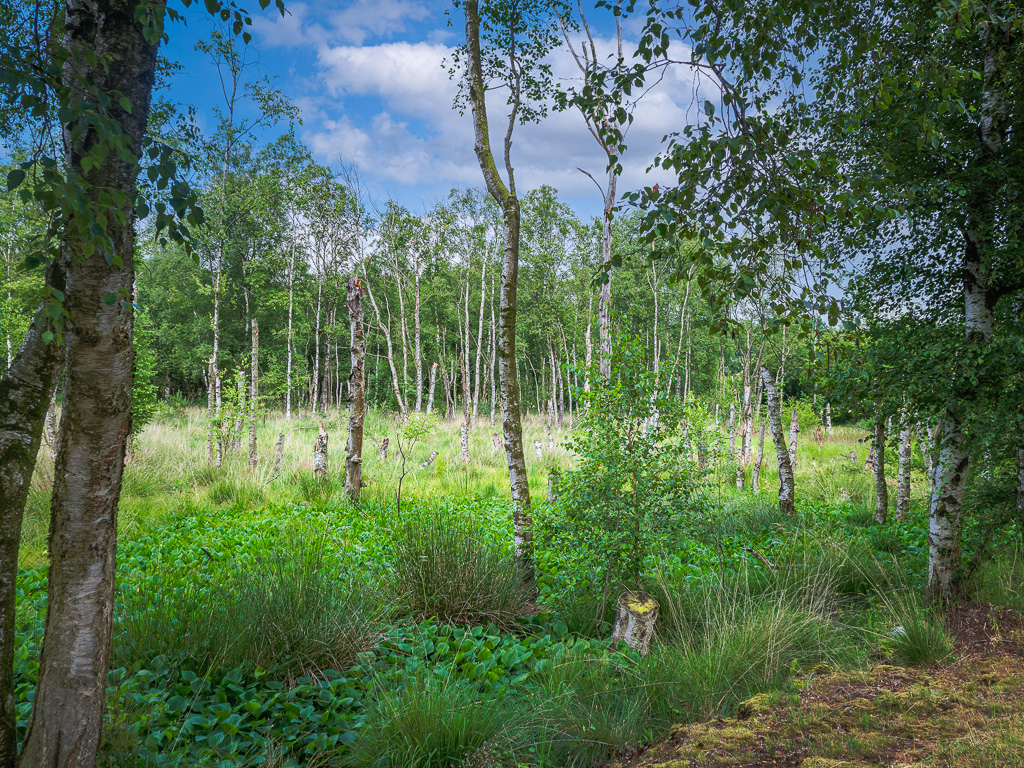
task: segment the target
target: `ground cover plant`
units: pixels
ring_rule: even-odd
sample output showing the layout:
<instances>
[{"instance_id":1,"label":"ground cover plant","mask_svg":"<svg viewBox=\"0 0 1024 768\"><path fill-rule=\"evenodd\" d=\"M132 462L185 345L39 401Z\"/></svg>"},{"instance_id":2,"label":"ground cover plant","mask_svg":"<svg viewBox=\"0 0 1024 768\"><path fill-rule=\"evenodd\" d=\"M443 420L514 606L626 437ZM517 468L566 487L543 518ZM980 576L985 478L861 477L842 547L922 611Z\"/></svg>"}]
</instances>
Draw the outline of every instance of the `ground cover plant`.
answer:
<instances>
[{"instance_id":1,"label":"ground cover plant","mask_svg":"<svg viewBox=\"0 0 1024 768\"><path fill-rule=\"evenodd\" d=\"M309 470L308 445L290 443L277 478L232 462L212 471L201 462L203 432L188 411L159 418L140 437L126 487L126 514L119 550L115 639L101 762L105 765L595 766L660 737L678 724L731 715L752 695L788 690L794 678L817 669L862 669L878 661L927 667L951 659L952 643L939 615L920 600L926 562L923 506L918 500L899 526L878 526L851 492L869 471L849 460L849 451L865 451L852 428L838 428L824 445L800 444L797 476L808 490L795 517L780 514L769 490L755 495L718 481L711 465L698 481L708 503L678 508L669 547L658 537L642 563L643 584L661 603L658 643L646 659L607 640L614 608L602 598L637 578L624 573L610 586L564 534L571 506L537 505L539 591L534 599L515 576L507 502L490 484L488 471L500 472L501 458L479 435L471 442L480 466L461 465L457 429L440 422L410 458L417 466L437 450L432 466L406 476L407 494L400 509L394 499L395 458L367 461L365 498L357 508L335 493L310 496L300 478ZM45 606L41 544L28 537L19 580L18 727L26 726ZM561 445L531 463L531 483L539 492L552 468L572 478L572 454ZM1007 600L1016 578L1012 569L978 574L973 590ZM371 415L372 430L399 429L393 419ZM546 433L546 424L527 421L528 433Z\"/></svg>"}]
</instances>

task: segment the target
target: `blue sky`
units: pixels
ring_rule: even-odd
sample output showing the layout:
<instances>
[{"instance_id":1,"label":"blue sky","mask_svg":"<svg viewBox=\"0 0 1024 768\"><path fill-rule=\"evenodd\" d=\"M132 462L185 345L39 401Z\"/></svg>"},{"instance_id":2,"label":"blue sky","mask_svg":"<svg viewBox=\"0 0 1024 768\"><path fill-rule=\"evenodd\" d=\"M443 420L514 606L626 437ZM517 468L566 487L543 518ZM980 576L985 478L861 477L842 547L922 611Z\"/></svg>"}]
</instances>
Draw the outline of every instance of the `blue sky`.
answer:
<instances>
[{"instance_id":1,"label":"blue sky","mask_svg":"<svg viewBox=\"0 0 1024 768\"><path fill-rule=\"evenodd\" d=\"M336 164L341 160L356 166L373 196L392 197L417 212L446 197L451 186L483 186L472 145L472 127L469 115L461 116L451 107L456 87L441 64L462 38L461 15L453 10L451 27L444 13L451 4L432 0L336 0L332 2L290 2L284 19L272 10L254 13L251 77L274 77L275 83L300 109L303 124L296 131L320 162ZM577 112L553 113L542 124L516 128L513 162L521 191L549 183L582 217L600 214L601 197L593 182L577 169L582 168L601 178L604 166L603 155ZM683 127L696 102L688 74L678 69L641 101L629 139L621 190L652 182L643 175L664 134ZM195 41L208 36L214 24L194 5L186 28L174 27L164 54L185 67L171 82L170 99L196 106L201 127L213 126L212 107L222 100L215 67L205 55L194 51ZM570 54L563 49L551 57L555 76L566 82L578 74ZM606 11L588 11L609 52L613 29ZM493 123L503 118L501 99L489 103ZM626 50L636 28L626 25Z\"/></svg>"}]
</instances>

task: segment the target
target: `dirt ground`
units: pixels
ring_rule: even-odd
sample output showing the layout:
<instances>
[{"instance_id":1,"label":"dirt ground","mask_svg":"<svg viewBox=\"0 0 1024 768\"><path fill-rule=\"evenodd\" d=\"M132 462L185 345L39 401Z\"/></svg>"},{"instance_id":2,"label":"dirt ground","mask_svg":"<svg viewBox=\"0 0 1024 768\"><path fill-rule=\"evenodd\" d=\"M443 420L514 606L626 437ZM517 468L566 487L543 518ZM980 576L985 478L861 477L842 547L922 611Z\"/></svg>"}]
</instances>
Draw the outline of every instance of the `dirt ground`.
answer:
<instances>
[{"instance_id":1,"label":"dirt ground","mask_svg":"<svg viewBox=\"0 0 1024 768\"><path fill-rule=\"evenodd\" d=\"M740 705L735 718L677 726L668 736L617 764L615 768L853 768L857 766L983 768L1024 766L1024 620L1014 612L968 603L950 612L946 623L956 642L955 653L942 664L929 669L881 665L865 671L840 672L821 667L796 682L789 692L756 696Z\"/></svg>"}]
</instances>

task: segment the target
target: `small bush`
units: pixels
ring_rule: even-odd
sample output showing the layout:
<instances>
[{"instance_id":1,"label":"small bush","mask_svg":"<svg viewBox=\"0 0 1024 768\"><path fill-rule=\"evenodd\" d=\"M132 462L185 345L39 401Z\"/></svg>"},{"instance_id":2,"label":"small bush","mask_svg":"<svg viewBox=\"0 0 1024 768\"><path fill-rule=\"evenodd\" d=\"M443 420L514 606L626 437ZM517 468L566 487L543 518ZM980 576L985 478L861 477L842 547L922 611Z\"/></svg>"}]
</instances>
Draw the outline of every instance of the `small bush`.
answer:
<instances>
[{"instance_id":1,"label":"small bush","mask_svg":"<svg viewBox=\"0 0 1024 768\"><path fill-rule=\"evenodd\" d=\"M530 596L510 555L480 541L470 521L453 513L441 510L419 511L398 528L394 542L394 566L397 591L412 614L419 619L434 617L443 622L457 624L485 624L489 622L504 628L513 626L517 617L522 615Z\"/></svg>"},{"instance_id":2,"label":"small bush","mask_svg":"<svg viewBox=\"0 0 1024 768\"><path fill-rule=\"evenodd\" d=\"M475 687L462 683L454 683L427 678L413 682L396 690L379 690L355 741L344 759L344 764L356 768L454 768L464 766L497 766L513 746L506 709L497 698L481 699Z\"/></svg>"}]
</instances>

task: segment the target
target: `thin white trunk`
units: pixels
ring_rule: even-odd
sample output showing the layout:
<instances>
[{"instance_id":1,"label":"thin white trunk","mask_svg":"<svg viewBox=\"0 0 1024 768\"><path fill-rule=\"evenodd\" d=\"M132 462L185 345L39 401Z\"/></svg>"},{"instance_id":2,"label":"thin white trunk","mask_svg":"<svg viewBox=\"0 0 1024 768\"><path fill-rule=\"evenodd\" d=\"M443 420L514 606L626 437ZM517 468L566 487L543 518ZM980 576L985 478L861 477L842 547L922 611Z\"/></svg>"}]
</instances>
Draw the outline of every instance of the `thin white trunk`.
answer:
<instances>
[{"instance_id":1,"label":"thin white trunk","mask_svg":"<svg viewBox=\"0 0 1024 768\"><path fill-rule=\"evenodd\" d=\"M780 485L779 492L779 505L782 512L788 514L795 514L795 487L793 470L786 444L781 412L781 402L778 390L775 384L775 379L767 367L761 367L761 376L767 399L768 418L777 455L779 470Z\"/></svg>"},{"instance_id":2,"label":"thin white trunk","mask_svg":"<svg viewBox=\"0 0 1024 768\"><path fill-rule=\"evenodd\" d=\"M899 457L897 489L896 521L901 522L906 518L909 512L909 508L911 488L911 424L905 409L901 415L901 424L899 448Z\"/></svg>"},{"instance_id":3,"label":"thin white trunk","mask_svg":"<svg viewBox=\"0 0 1024 768\"><path fill-rule=\"evenodd\" d=\"M874 447L875 459L873 468L876 494L876 501L875 522L881 525L886 522L888 511L888 488L885 477L885 456L886 424L885 419L880 416L876 418L874 430Z\"/></svg>"},{"instance_id":4,"label":"thin white trunk","mask_svg":"<svg viewBox=\"0 0 1024 768\"><path fill-rule=\"evenodd\" d=\"M293 295L294 277L295 247L293 242L291 248L288 278L289 301L288 308L287 347L286 390L286 419L291 419L292 403L292 376L293 354Z\"/></svg>"}]
</instances>

